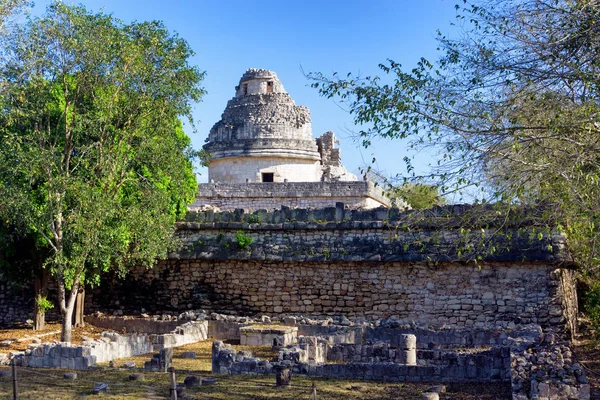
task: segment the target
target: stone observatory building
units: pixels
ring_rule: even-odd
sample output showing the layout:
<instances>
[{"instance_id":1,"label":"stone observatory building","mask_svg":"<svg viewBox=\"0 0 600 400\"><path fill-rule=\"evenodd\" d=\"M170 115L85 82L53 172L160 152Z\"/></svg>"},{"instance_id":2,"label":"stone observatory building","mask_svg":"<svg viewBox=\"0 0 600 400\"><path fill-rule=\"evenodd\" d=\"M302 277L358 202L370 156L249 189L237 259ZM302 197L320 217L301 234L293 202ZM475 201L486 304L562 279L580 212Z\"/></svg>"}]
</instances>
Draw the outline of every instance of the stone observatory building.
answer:
<instances>
[{"instance_id":1,"label":"stone observatory building","mask_svg":"<svg viewBox=\"0 0 600 400\"><path fill-rule=\"evenodd\" d=\"M263 69L249 69L244 74L235 90L235 96L229 101L221 118L211 129L203 149L210 154L209 175L209 184L200 184L197 201L191 206L192 210L208 205L217 207L222 210L243 209L251 210L279 208L283 206L310 208L333 206L338 202L343 202L348 208L374 208L389 205L389 200L380 189L348 172L341 164L340 150L335 147L336 140L333 132L327 132L317 139L312 136L310 113L307 107L296 105L274 72Z\"/></svg>"}]
</instances>

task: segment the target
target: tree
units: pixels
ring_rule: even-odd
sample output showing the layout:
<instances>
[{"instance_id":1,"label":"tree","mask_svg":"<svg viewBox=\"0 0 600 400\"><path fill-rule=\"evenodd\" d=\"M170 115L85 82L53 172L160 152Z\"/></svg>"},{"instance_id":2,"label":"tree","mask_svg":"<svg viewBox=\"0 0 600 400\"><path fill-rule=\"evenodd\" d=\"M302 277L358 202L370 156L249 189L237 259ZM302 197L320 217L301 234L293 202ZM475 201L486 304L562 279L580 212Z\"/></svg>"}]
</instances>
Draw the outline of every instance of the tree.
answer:
<instances>
[{"instance_id":1,"label":"tree","mask_svg":"<svg viewBox=\"0 0 600 400\"><path fill-rule=\"evenodd\" d=\"M392 187L388 189L388 193L392 195L392 198L399 198L406 202L414 209L420 210L429 208L436 206L445 204L445 199L439 195L437 187L420 183L406 183L396 187Z\"/></svg>"},{"instance_id":2,"label":"tree","mask_svg":"<svg viewBox=\"0 0 600 400\"><path fill-rule=\"evenodd\" d=\"M380 65L384 77L328 76L318 73L309 74L314 86L326 97L336 97L346 104L356 123L368 127L359 132L363 145L369 146L374 136L407 140L414 149L432 148L440 152L438 162L426 176L415 176L410 159L406 159L408 170L416 180L426 179L440 185L444 193L458 193L467 188L477 187L479 200L517 204L544 200L553 203L569 234L571 249L577 261L592 271L600 264L596 243L599 237L600 213L600 32L600 4L595 0L480 0L457 6L457 20L463 31L457 40L439 35L441 57L434 63L422 58L414 69L407 71L392 60Z\"/></svg>"},{"instance_id":3,"label":"tree","mask_svg":"<svg viewBox=\"0 0 600 400\"><path fill-rule=\"evenodd\" d=\"M172 246L175 220L183 215L198 189L190 162L194 152L178 118L186 115L191 122L191 103L199 100L203 92L199 86L204 74L187 62L192 52L185 40L171 34L159 21L125 24L111 16L56 2L48 8L46 14L10 32L0 63L0 82L6 89L0 95L0 217L7 223L26 227L27 231L42 238L40 244L52 249L44 263L57 281L59 306L62 318L61 340L70 342L72 313L78 290L85 284L97 285L102 272L113 269L123 276L130 266L137 263L150 266Z\"/></svg>"},{"instance_id":4,"label":"tree","mask_svg":"<svg viewBox=\"0 0 600 400\"><path fill-rule=\"evenodd\" d=\"M0 4L0 33L2 33L6 23L13 16L17 15L30 5L30 2L23 0L3 0Z\"/></svg>"},{"instance_id":5,"label":"tree","mask_svg":"<svg viewBox=\"0 0 600 400\"><path fill-rule=\"evenodd\" d=\"M15 226L8 226L0 221L0 271L3 279L10 281L15 286L28 286L32 281L34 285L34 317L33 330L43 330L45 325L45 312L49 309L53 308L53 304L47 299L49 271L42 267L50 252L48 247L36 241L36 237Z\"/></svg>"}]
</instances>

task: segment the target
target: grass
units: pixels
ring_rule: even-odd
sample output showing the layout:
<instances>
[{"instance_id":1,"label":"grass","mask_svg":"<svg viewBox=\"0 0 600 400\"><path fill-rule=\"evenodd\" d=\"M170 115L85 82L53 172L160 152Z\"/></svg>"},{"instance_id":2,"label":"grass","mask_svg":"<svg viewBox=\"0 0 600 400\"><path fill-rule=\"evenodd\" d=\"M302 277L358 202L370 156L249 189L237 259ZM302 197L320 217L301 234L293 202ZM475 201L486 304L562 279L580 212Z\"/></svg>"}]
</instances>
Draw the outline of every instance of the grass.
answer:
<instances>
[{"instance_id":1,"label":"grass","mask_svg":"<svg viewBox=\"0 0 600 400\"><path fill-rule=\"evenodd\" d=\"M0 329L0 341L8 339L19 340L6 347L0 347L0 352L21 351L26 350L34 338L39 337L45 342L60 341L61 324L57 323L47 323L44 330L40 331L33 331L31 327L20 327L8 329ZM82 328L73 328L72 333L72 343L80 345L84 336L96 339L100 337L102 332L110 330L93 326L88 324Z\"/></svg>"},{"instance_id":2,"label":"grass","mask_svg":"<svg viewBox=\"0 0 600 400\"><path fill-rule=\"evenodd\" d=\"M351 381L320 378L293 377L291 387L283 388L276 388L274 375L264 376L246 375L240 376L216 375L218 383L188 389L186 398L192 400L220 399L224 400L261 399L277 400L298 399L310 399L312 383L316 385L319 400L328 400L418 399L431 385L427 384L388 384L373 382ZM143 373L145 381L129 381L128 378L132 371L118 368L108 368L105 362L104 369L93 371L77 371L79 379L72 381L63 379L64 370L19 368L17 373L19 384L19 400L38 400L89 399L95 383L109 383L111 393L100 396L104 399L129 400L167 399L169 392L169 376L165 373ZM182 383L187 375L214 376L211 371L211 340L174 348L173 362L178 383ZM468 385L448 385L448 395L440 398L463 400L483 399L490 400L510 399L508 385L470 384ZM271 359L277 355L268 348L233 345L235 350L251 350L256 357L264 359ZM10 377L0 378L0 400L12 400L12 382ZM143 367L143 363L151 358L151 354L115 360L115 365L120 366L127 361L135 361L136 367ZM184 359L181 354L185 351L197 352L197 359Z\"/></svg>"}]
</instances>

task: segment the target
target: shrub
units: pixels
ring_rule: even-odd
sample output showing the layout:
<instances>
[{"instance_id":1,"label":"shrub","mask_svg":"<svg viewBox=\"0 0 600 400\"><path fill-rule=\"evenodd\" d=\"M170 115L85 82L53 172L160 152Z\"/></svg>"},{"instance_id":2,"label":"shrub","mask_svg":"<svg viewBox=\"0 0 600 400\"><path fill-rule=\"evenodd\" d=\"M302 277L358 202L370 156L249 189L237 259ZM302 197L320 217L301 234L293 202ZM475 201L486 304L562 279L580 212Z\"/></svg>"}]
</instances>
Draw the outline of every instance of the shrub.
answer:
<instances>
[{"instance_id":1,"label":"shrub","mask_svg":"<svg viewBox=\"0 0 600 400\"><path fill-rule=\"evenodd\" d=\"M242 249L246 249L252 244L253 240L253 238L242 231L238 231L236 234L236 240L239 248Z\"/></svg>"},{"instance_id":2,"label":"shrub","mask_svg":"<svg viewBox=\"0 0 600 400\"><path fill-rule=\"evenodd\" d=\"M591 327L595 332L595 336L600 339L600 283L594 281L590 286L585 296L585 300L584 307L587 314L590 320Z\"/></svg>"}]
</instances>

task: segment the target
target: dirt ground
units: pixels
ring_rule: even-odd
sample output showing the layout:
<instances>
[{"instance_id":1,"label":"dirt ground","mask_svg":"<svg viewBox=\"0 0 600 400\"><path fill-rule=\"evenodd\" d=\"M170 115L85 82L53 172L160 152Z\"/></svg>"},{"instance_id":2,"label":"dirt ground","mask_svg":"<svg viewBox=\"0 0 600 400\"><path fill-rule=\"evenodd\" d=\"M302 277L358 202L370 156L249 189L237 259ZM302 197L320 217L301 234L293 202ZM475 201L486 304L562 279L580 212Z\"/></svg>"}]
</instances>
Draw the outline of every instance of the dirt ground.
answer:
<instances>
[{"instance_id":1,"label":"dirt ground","mask_svg":"<svg viewBox=\"0 0 600 400\"><path fill-rule=\"evenodd\" d=\"M47 323L45 329L41 331L34 331L30 328L22 328L0 329L0 342L8 340L17 340L8 345L0 345L0 352L22 351L27 349L30 344L32 344L35 338L39 338L43 343L56 341L60 341L61 324L57 323ZM82 328L73 328L72 337L72 343L77 344L81 344L84 337L88 337L94 339L98 339L103 331L109 331L108 329L100 328L88 324Z\"/></svg>"},{"instance_id":2,"label":"dirt ground","mask_svg":"<svg viewBox=\"0 0 600 400\"><path fill-rule=\"evenodd\" d=\"M110 394L101 397L109 399L161 399L168 398L169 383L167 374L137 371L152 355L144 355L114 361L115 368L108 367L108 363L101 364L97 370L77 372L79 377L75 382L63 379L64 371L24 368L19 368L18 372L20 391L19 399L81 399L89 397L94 384L100 382L108 383L111 388ZM217 375L217 384L188 389L186 398L191 399L309 399L313 382L317 387L320 399L354 399L358 400L383 399L407 399L420 398L420 394L429 388L431 384L389 384L370 382L294 377L291 388L283 389L274 387L274 376L225 376ZM174 349L174 365L177 372L177 381L181 384L187 375L211 376L211 340ZM477 399L494 400L511 399L510 386L505 384L447 384L447 392L439 397L448 400L473 400ZM587 338L580 338L574 342L575 352L592 386L592 399L600 400L600 344ZM44 331L33 331L29 328L0 330L0 341L18 339L6 347L0 347L0 353L27 349L35 336L44 342L58 341L60 337L60 324L48 324ZM80 343L83 337L98 338L105 329L88 325L83 328L73 328L73 343ZM264 359L271 359L276 355L270 349L233 345L236 350L251 350L255 356ZM12 380L8 377L0 377L0 400L12 399ZM145 379L142 383L128 379L132 372L142 373ZM119 368L127 361L135 361L136 371ZM197 352L197 359L184 359L181 354L185 351Z\"/></svg>"},{"instance_id":3,"label":"dirt ground","mask_svg":"<svg viewBox=\"0 0 600 400\"><path fill-rule=\"evenodd\" d=\"M591 400L600 400L600 343L589 338L580 337L574 341L574 352L577 358L584 369L591 386Z\"/></svg>"},{"instance_id":4,"label":"dirt ground","mask_svg":"<svg viewBox=\"0 0 600 400\"><path fill-rule=\"evenodd\" d=\"M311 399L312 385L316 385L318 400L372 400L419 399L422 392L426 391L433 385L429 384L400 383L396 384L316 378L292 377L292 386L285 388L276 388L274 376L242 376L216 375L216 384L189 388L185 398L189 400L244 400L248 399L281 400ZM114 361L115 368L108 367L108 363L101 364L98 370L84 371L77 371L78 376L76 380L67 380L63 379L64 370L18 368L19 392L19 400L60 399L90 399L94 385L101 382L109 385L110 393L99 396L104 399L121 400L148 400L167 399L169 392L169 375L165 373L150 373L136 370L152 355L143 355ZM177 383L182 383L187 376L196 375L201 377L212 376L211 367L211 340L175 348L173 360ZM510 386L505 384L470 384L466 385L448 384L447 393L440 395L441 400L510 400ZM12 382L10 377L0 377L0 400L12 400ZM270 359L276 354L267 348L256 348L234 345L235 350L250 350L259 358ZM141 373L144 377L144 381L129 381L129 375L133 373ZM184 351L196 351L197 359L186 359L182 356ZM127 361L134 361L135 371L120 367Z\"/></svg>"}]
</instances>

